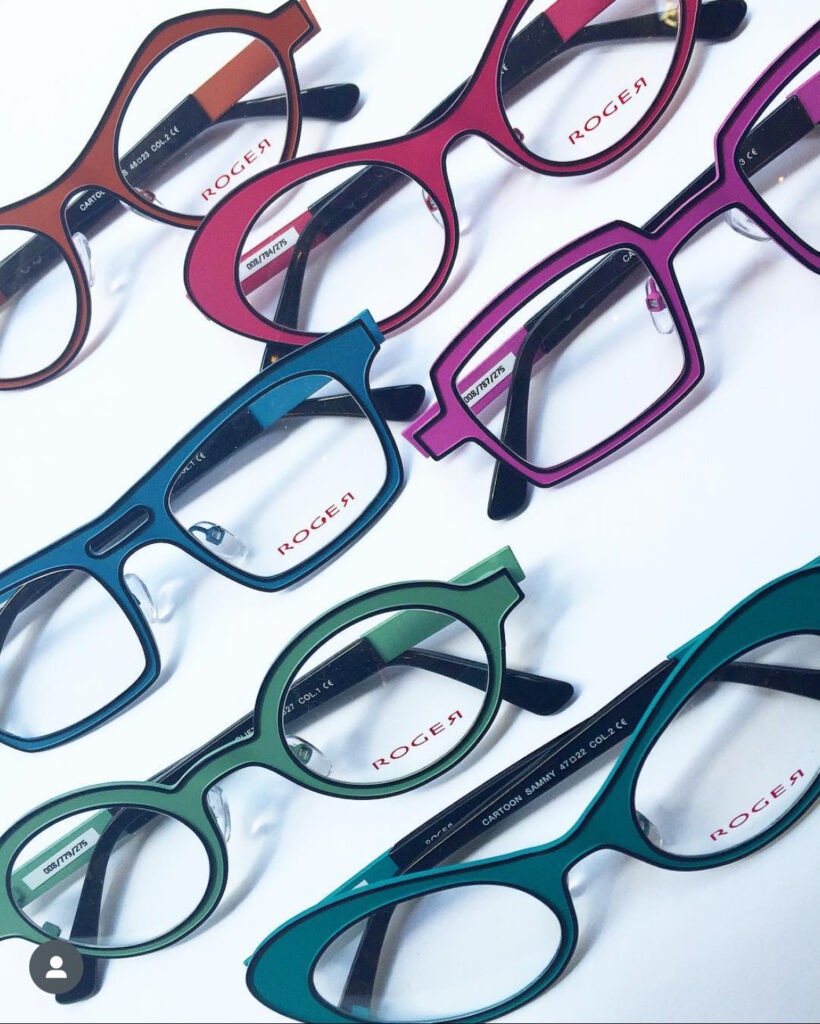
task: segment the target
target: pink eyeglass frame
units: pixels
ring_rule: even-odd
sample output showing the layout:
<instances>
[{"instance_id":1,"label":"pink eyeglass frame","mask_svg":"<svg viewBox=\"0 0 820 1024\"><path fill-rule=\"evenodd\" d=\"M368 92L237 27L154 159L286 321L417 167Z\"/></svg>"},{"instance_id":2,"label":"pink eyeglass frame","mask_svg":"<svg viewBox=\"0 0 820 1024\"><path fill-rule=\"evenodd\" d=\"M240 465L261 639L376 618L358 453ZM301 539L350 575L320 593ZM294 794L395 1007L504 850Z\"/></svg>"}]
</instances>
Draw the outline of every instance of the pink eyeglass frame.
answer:
<instances>
[{"instance_id":1,"label":"pink eyeglass frame","mask_svg":"<svg viewBox=\"0 0 820 1024\"><path fill-rule=\"evenodd\" d=\"M366 146L350 147L295 160L259 175L240 186L208 214L194 236L185 260L185 284L192 301L208 318L237 333L268 343L302 345L318 339L319 333L299 331L272 324L253 309L245 295L239 276L239 265L251 224L275 197L308 178L348 165L371 164L387 165L414 179L438 207L446 237L439 265L422 293L397 313L379 322L379 329L386 335L420 314L443 288L455 263L459 236L456 210L445 167L446 153L452 144L467 135L479 135L515 161L539 173L559 176L592 172L617 159L643 138L667 107L679 85L691 57L702 0L678 0L678 24L674 55L663 86L647 111L624 137L593 157L566 163L539 158L524 147L504 111L500 85L503 59L515 27L532 0L508 0L473 75L450 107L431 123L404 136ZM557 0L543 15L565 42L615 0ZM305 213L279 230L304 227ZM266 280L278 270L276 259L269 261Z\"/></svg>"}]
</instances>

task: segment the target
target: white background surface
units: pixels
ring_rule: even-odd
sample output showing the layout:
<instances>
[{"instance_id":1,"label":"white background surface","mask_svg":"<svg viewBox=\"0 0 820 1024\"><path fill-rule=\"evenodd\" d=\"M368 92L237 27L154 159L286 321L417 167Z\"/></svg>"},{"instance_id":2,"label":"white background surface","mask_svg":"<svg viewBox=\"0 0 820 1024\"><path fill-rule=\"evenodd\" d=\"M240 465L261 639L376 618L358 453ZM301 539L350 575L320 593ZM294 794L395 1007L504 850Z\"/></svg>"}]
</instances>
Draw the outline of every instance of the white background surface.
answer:
<instances>
[{"instance_id":1,"label":"white background surface","mask_svg":"<svg viewBox=\"0 0 820 1024\"><path fill-rule=\"evenodd\" d=\"M176 607L171 621L156 627L165 671L151 696L95 734L47 753L0 750L2 829L40 801L79 785L147 778L249 710L265 669L285 641L333 603L375 585L405 579L447 579L504 544L511 544L527 573L524 601L507 624L507 660L518 667L571 680L580 694L561 718L539 720L505 707L485 741L460 769L411 795L364 804L319 797L256 772L226 786L235 822L231 850L242 895L225 903L205 928L171 950L110 965L102 992L90 1002L61 1008L27 977L31 945L15 939L0 946L0 1018L43 1021L275 1020L245 989L243 959L271 929L322 897L425 818L551 735L585 717L761 583L820 554L817 507L818 288L805 270L801 303L759 281L737 326L706 351L706 378L674 417L616 458L564 486L535 493L526 512L509 523L492 523L484 516L492 463L474 446L434 465L400 442L409 482L393 509L359 544L322 572L291 591L265 596L222 579L174 552L152 582ZM95 321L83 355L63 377L39 389L0 396L3 490L0 564L8 565L102 512L195 422L256 371L262 347L205 322L185 296L180 272L189 235L128 214L96 241ZM663 872L608 853L591 860L578 905L582 939L573 965L558 985L509 1020L814 1020L818 1009L816 855L820 818L815 811L775 845L737 865L694 875ZM651 140L617 166L584 178L553 180L510 166L477 140L466 143L452 160L454 192L468 230L446 293L425 316L388 342L375 365L375 383L422 381L436 353L491 296L529 265L585 230L617 216L640 224L710 162L713 132L754 77L816 17L816 0L753 0L745 29L731 43L697 49L684 86ZM3 1L0 72L1 204L30 193L51 181L83 147L132 52L155 23L192 6L151 0L127 7L88 0L47 7ZM301 152L380 139L404 131L470 72L498 13L498 1L417 0L412 5L360 0L312 0L323 31L298 57L302 84L355 80L363 90L362 108L351 122L306 130ZM494 842L494 851L554 837L559 828L546 806ZM134 557L150 578L150 555Z\"/></svg>"}]
</instances>

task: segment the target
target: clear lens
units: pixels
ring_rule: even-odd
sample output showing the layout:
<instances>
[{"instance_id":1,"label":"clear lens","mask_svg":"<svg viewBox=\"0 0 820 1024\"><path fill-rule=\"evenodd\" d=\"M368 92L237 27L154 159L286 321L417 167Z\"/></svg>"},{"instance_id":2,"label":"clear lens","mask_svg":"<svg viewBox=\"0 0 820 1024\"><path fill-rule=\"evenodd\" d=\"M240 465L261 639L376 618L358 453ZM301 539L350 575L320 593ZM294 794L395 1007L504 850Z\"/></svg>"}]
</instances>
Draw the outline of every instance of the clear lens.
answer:
<instances>
[{"instance_id":1,"label":"clear lens","mask_svg":"<svg viewBox=\"0 0 820 1024\"><path fill-rule=\"evenodd\" d=\"M489 665L482 641L468 625L441 612L409 609L393 614L369 616L334 635L318 647L300 669L284 697L282 727L293 756L310 772L357 785L387 784L418 773L440 761L468 736L484 705L489 681Z\"/></svg>"},{"instance_id":2,"label":"clear lens","mask_svg":"<svg viewBox=\"0 0 820 1024\"><path fill-rule=\"evenodd\" d=\"M554 52L555 36L548 22L552 3L536 0L525 11L505 52L501 82L503 104L510 124L523 134L523 145L536 157L563 163L579 162L594 157L615 145L652 112L669 77L678 48L678 3L658 0L603 0L595 6L602 11L570 36L558 52Z\"/></svg>"},{"instance_id":3,"label":"clear lens","mask_svg":"<svg viewBox=\"0 0 820 1024\"><path fill-rule=\"evenodd\" d=\"M444 249L445 233L428 206L421 185L397 169L376 165L352 165L315 176L275 197L254 222L245 241L237 273L247 300L259 315L275 324L312 333L326 333L367 308L381 322L413 302L426 288L438 268Z\"/></svg>"},{"instance_id":4,"label":"clear lens","mask_svg":"<svg viewBox=\"0 0 820 1024\"><path fill-rule=\"evenodd\" d=\"M684 352L664 294L638 252L624 247L585 262L550 283L520 307L475 350L458 374L458 390L474 417L516 457L539 468L552 467L584 453L607 440L643 414L671 388L684 369Z\"/></svg>"},{"instance_id":5,"label":"clear lens","mask_svg":"<svg viewBox=\"0 0 820 1024\"><path fill-rule=\"evenodd\" d=\"M18 851L12 866L12 898L17 908L35 926L53 937L62 937L79 944L106 949L120 949L156 940L189 919L205 895L210 873L207 851L196 834L183 822L164 814L135 808L118 806L70 815L36 834ZM93 874L94 884L83 894L83 885Z\"/></svg>"},{"instance_id":6,"label":"clear lens","mask_svg":"<svg viewBox=\"0 0 820 1024\"><path fill-rule=\"evenodd\" d=\"M649 820L648 838L667 852L683 856L700 856L724 852L771 829L810 788L820 769L820 636L801 633L766 643L720 668L694 692L658 738L639 772L635 794L635 808Z\"/></svg>"},{"instance_id":7,"label":"clear lens","mask_svg":"<svg viewBox=\"0 0 820 1024\"><path fill-rule=\"evenodd\" d=\"M750 186L778 218L805 243L816 250L820 250L820 205L816 200L816 181L820 160L820 128L807 113L807 109L817 111L820 94L820 57L813 60L801 73L785 85L762 113L738 148L736 159L742 174L754 170L748 177ZM758 171L759 157L752 137L759 124L772 114L776 130L786 138L796 138L792 144ZM771 125L763 133L770 138L774 129ZM782 112L772 113L785 102L786 106Z\"/></svg>"},{"instance_id":8,"label":"clear lens","mask_svg":"<svg viewBox=\"0 0 820 1024\"><path fill-rule=\"evenodd\" d=\"M150 69L130 98L121 121L117 146L118 159L129 186L143 197L155 197L160 206L182 214L203 215L238 184L280 162L287 134L288 110L286 88L277 57L266 42L241 32L218 32L195 37L174 48Z\"/></svg>"},{"instance_id":9,"label":"clear lens","mask_svg":"<svg viewBox=\"0 0 820 1024\"><path fill-rule=\"evenodd\" d=\"M371 420L343 385L323 374L308 374L271 388L233 416L192 455L177 477L168 495L172 517L214 556L235 564L252 575L271 578L289 572L342 536L369 510L385 485L387 466L384 450Z\"/></svg>"},{"instance_id":10,"label":"clear lens","mask_svg":"<svg viewBox=\"0 0 820 1024\"><path fill-rule=\"evenodd\" d=\"M71 726L101 709L136 682L145 669L145 657L138 636L119 604L97 580L81 570L69 569L46 573L0 595L0 729L22 739L38 738Z\"/></svg>"},{"instance_id":11,"label":"clear lens","mask_svg":"<svg viewBox=\"0 0 820 1024\"><path fill-rule=\"evenodd\" d=\"M522 890L492 885L464 885L400 903L350 927L327 948L316 964L312 980L321 999L359 1020L394 1022L442 1021L494 1008L534 982L547 968L561 946L561 925L550 907ZM363 941L368 941L367 955L353 963Z\"/></svg>"},{"instance_id":12,"label":"clear lens","mask_svg":"<svg viewBox=\"0 0 820 1024\"><path fill-rule=\"evenodd\" d=\"M71 340L77 316L77 296L73 276L64 255L57 245L45 235L26 230L3 228L0 232L0 379L11 379L37 373L50 365L65 351Z\"/></svg>"}]
</instances>

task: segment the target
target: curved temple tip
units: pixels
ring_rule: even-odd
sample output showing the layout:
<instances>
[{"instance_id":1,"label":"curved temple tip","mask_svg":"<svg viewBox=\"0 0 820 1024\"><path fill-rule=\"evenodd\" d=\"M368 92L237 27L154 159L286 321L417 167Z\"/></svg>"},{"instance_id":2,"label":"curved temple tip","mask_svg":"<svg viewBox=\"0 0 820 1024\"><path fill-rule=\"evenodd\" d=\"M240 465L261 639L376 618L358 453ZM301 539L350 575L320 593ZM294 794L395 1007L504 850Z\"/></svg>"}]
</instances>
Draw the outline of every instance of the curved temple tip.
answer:
<instances>
[{"instance_id":1,"label":"curved temple tip","mask_svg":"<svg viewBox=\"0 0 820 1024\"><path fill-rule=\"evenodd\" d=\"M83 973L77 985L67 992L55 996L55 1001L59 1004L65 1005L81 1001L94 996L101 988L103 966L99 958L82 955Z\"/></svg>"},{"instance_id":2,"label":"curved temple tip","mask_svg":"<svg viewBox=\"0 0 820 1024\"><path fill-rule=\"evenodd\" d=\"M341 83L312 88L304 93L302 97L302 115L308 117L319 117L330 120L342 121L352 116L358 104L361 95L359 87L352 83Z\"/></svg>"},{"instance_id":3,"label":"curved temple tip","mask_svg":"<svg viewBox=\"0 0 820 1024\"><path fill-rule=\"evenodd\" d=\"M522 709L538 715L550 715L565 709L575 696L575 689L570 683L563 681L515 670L507 669L505 673L502 688L502 698Z\"/></svg>"},{"instance_id":4,"label":"curved temple tip","mask_svg":"<svg viewBox=\"0 0 820 1024\"><path fill-rule=\"evenodd\" d=\"M494 521L499 521L513 517L520 513L527 505L530 493L530 485L526 478L511 468L507 463L497 462L494 470L487 509L487 516Z\"/></svg>"},{"instance_id":5,"label":"curved temple tip","mask_svg":"<svg viewBox=\"0 0 820 1024\"><path fill-rule=\"evenodd\" d=\"M376 407L384 418L391 420L403 422L413 420L419 412L425 401L425 390L422 385L410 384L372 389L371 396Z\"/></svg>"},{"instance_id":6,"label":"curved temple tip","mask_svg":"<svg viewBox=\"0 0 820 1024\"><path fill-rule=\"evenodd\" d=\"M729 37L739 28L747 13L747 3L743 0L711 0L701 6L697 35L699 39L718 41Z\"/></svg>"}]
</instances>

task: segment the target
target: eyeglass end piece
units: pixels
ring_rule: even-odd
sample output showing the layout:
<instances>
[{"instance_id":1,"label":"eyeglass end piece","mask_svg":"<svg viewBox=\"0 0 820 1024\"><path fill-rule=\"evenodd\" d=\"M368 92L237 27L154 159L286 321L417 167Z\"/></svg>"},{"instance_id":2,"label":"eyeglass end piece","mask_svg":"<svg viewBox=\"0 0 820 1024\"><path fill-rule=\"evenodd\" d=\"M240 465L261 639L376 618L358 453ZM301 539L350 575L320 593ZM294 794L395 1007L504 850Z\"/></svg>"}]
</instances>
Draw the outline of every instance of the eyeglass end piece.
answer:
<instances>
[{"instance_id":1,"label":"eyeglass end piece","mask_svg":"<svg viewBox=\"0 0 820 1024\"><path fill-rule=\"evenodd\" d=\"M202 542L214 547L218 547L221 555L233 561L240 560L249 553L249 548L234 534L220 525L209 521L200 521L189 527L189 533L195 535L200 533Z\"/></svg>"},{"instance_id":2,"label":"eyeglass end piece","mask_svg":"<svg viewBox=\"0 0 820 1024\"><path fill-rule=\"evenodd\" d=\"M328 779L332 774L332 764L325 754L318 748L300 736L293 735L287 738L287 743L291 753L299 763L305 766L309 766L309 771L313 774Z\"/></svg>"}]
</instances>

